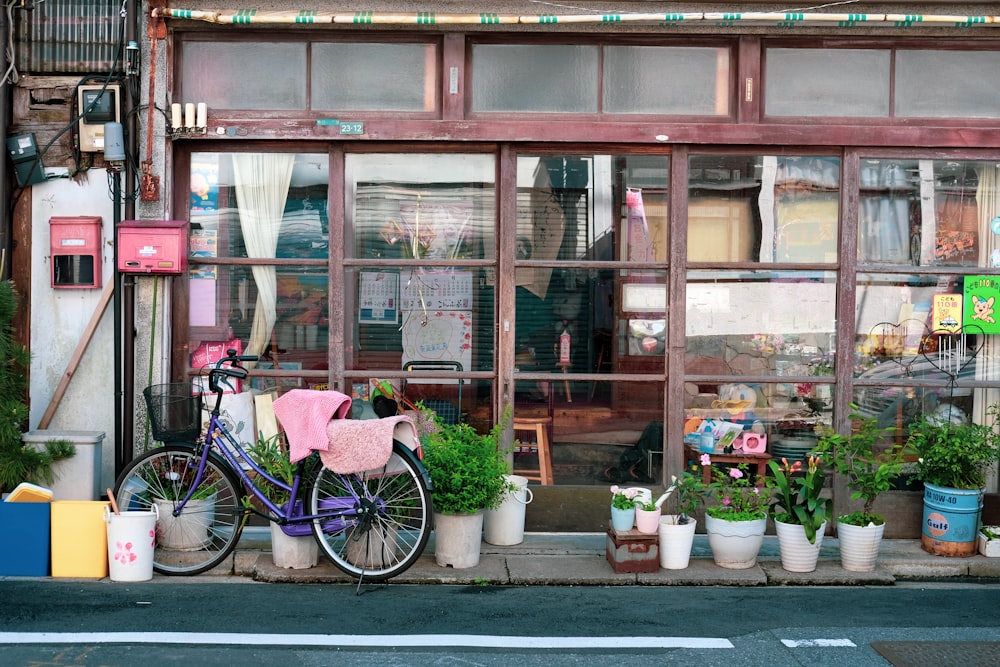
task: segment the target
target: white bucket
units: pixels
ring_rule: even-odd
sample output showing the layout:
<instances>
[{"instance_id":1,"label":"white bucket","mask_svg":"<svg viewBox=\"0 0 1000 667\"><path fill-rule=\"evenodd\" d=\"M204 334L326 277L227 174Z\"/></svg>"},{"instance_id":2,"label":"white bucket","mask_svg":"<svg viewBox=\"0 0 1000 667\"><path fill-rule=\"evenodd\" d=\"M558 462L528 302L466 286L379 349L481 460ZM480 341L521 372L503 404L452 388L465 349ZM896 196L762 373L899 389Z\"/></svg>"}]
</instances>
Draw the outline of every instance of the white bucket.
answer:
<instances>
[{"instance_id":1,"label":"white bucket","mask_svg":"<svg viewBox=\"0 0 1000 667\"><path fill-rule=\"evenodd\" d=\"M528 481L525 477L514 475L505 475L507 482L514 487L506 493L504 500L496 510L486 510L484 517L484 541L490 544L505 546L520 544L524 538L524 532L526 505L532 501L533 497L531 490L527 488Z\"/></svg>"},{"instance_id":2,"label":"white bucket","mask_svg":"<svg viewBox=\"0 0 1000 667\"><path fill-rule=\"evenodd\" d=\"M111 580L129 582L152 580L156 529L156 525L159 514L157 506L152 505L149 511L130 511L114 514L109 507L105 507L105 519L107 526L109 575Z\"/></svg>"}]
</instances>

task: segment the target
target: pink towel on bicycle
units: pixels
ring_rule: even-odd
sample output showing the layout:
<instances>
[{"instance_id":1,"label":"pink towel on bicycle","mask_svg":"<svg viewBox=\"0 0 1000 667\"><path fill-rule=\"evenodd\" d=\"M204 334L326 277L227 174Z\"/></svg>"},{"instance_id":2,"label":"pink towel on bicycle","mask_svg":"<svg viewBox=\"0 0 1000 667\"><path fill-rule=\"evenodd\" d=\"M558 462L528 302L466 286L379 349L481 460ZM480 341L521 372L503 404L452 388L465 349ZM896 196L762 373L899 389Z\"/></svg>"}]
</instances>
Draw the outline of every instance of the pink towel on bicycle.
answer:
<instances>
[{"instance_id":1,"label":"pink towel on bicycle","mask_svg":"<svg viewBox=\"0 0 1000 667\"><path fill-rule=\"evenodd\" d=\"M339 392L301 389L292 389L274 400L273 409L285 432L289 447L290 461L295 462L305 458L314 450L327 451L330 443L326 425L333 419L343 419L351 408L351 397Z\"/></svg>"},{"instance_id":2,"label":"pink towel on bicycle","mask_svg":"<svg viewBox=\"0 0 1000 667\"><path fill-rule=\"evenodd\" d=\"M345 474L377 469L385 465L392 453L392 442L394 438L413 448L412 442L416 442L416 428L409 416L399 415L391 417L365 420L335 419L330 421L326 428L329 439L329 449L320 452L320 457L325 467L336 473Z\"/></svg>"}]
</instances>

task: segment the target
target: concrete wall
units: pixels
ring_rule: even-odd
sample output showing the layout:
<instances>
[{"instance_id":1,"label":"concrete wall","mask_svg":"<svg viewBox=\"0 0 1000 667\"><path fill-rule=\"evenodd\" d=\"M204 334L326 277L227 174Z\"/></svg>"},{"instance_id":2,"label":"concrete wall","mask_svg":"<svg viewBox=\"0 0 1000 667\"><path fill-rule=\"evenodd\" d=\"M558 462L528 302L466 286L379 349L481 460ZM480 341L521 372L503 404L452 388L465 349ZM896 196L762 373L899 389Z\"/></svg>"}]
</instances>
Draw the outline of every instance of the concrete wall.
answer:
<instances>
[{"instance_id":1,"label":"concrete wall","mask_svg":"<svg viewBox=\"0 0 1000 667\"><path fill-rule=\"evenodd\" d=\"M37 429L102 298L103 290L113 279L113 208L105 170L89 170L87 178L78 183L68 179L54 179L32 187L32 232L31 305L30 430ZM114 391L114 324L112 299L108 304L90 341L48 426L48 430L72 430L101 431L105 433L102 452L102 490L113 484L115 428ZM82 216L101 216L103 221L102 250L102 288L93 289L52 289L49 219L54 216Z\"/></svg>"}]
</instances>

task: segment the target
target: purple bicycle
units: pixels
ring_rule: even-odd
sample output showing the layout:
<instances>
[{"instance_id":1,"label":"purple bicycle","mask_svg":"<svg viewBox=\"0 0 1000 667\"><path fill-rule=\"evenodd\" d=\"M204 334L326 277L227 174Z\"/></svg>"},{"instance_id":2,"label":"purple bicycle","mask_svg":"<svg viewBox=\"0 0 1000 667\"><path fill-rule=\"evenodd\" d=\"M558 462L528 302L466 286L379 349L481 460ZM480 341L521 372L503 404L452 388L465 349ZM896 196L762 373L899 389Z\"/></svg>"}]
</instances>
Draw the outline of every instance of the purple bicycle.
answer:
<instances>
[{"instance_id":1,"label":"purple bicycle","mask_svg":"<svg viewBox=\"0 0 1000 667\"><path fill-rule=\"evenodd\" d=\"M231 350L208 373L208 386L216 398L205 433L201 434L202 395L187 382L148 386L144 392L154 439L165 444L134 460L117 478L114 495L121 510L146 510L155 504L159 513L154 554L154 570L167 575L196 575L218 566L235 548L247 519L254 513L278 524L289 535L314 536L322 552L341 570L356 579L386 580L408 569L420 557L431 532L430 478L415 452L394 440L389 460L380 468L352 474L337 474L324 467L315 454L297 463L291 484L267 474L237 441L220 418L220 404L229 378L244 379L250 374L241 364L258 360ZM286 492L290 500L278 506L264 491L270 485Z\"/></svg>"}]
</instances>

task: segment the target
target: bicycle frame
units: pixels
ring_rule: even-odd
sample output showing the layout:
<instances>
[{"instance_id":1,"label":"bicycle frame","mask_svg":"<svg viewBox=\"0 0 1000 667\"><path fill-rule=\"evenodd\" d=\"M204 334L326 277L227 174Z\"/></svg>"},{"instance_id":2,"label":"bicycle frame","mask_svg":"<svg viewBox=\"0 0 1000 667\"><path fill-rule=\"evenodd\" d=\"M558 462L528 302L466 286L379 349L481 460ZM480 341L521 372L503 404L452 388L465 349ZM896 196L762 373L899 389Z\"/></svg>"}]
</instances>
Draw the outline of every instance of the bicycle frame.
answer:
<instances>
[{"instance_id":1,"label":"bicycle frame","mask_svg":"<svg viewBox=\"0 0 1000 667\"><path fill-rule=\"evenodd\" d=\"M292 526L290 534L307 535L311 532L310 522L323 519L323 531L330 533L339 532L358 525L357 508L363 499L353 491L353 485L344 483L345 488L351 489L351 496L323 501L331 511L318 514L305 514L302 510L305 504L299 497L304 463L300 461L291 484L287 484L264 471L227 429L220 419L222 394L221 387L216 393L216 402L210 416L209 424L200 447L198 468L191 488L175 507L173 513L177 517L194 495L204 480L204 475L210 453L214 449L225 459L230 468L241 481L245 489L268 510L268 514L260 513L283 527ZM273 502L247 473L244 462L266 483L289 493L290 498L283 508ZM370 496L364 500L378 500Z\"/></svg>"}]
</instances>

